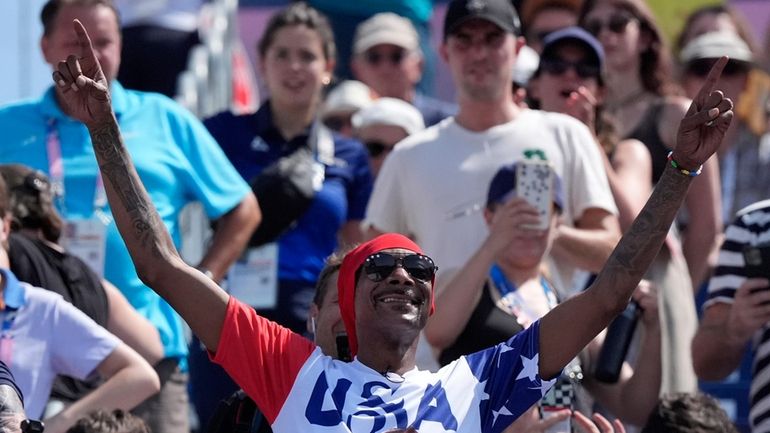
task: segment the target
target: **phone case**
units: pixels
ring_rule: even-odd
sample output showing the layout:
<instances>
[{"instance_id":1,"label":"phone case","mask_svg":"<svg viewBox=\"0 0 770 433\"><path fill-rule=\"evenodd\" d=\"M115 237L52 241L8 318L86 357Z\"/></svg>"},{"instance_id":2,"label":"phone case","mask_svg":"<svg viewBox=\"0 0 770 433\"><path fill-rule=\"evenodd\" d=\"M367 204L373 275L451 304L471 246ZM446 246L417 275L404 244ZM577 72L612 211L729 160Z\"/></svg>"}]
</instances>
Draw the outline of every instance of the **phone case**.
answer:
<instances>
[{"instance_id":1,"label":"phone case","mask_svg":"<svg viewBox=\"0 0 770 433\"><path fill-rule=\"evenodd\" d=\"M766 278L770 279L770 243L764 243L754 246L748 246L743 249L743 253L745 264L744 272L747 278Z\"/></svg>"},{"instance_id":2,"label":"phone case","mask_svg":"<svg viewBox=\"0 0 770 433\"><path fill-rule=\"evenodd\" d=\"M553 198L553 171L550 165L545 161L531 160L523 160L516 163L516 195L523 198L530 204L537 209L540 217L540 224L531 228L542 230L547 229L550 221Z\"/></svg>"}]
</instances>

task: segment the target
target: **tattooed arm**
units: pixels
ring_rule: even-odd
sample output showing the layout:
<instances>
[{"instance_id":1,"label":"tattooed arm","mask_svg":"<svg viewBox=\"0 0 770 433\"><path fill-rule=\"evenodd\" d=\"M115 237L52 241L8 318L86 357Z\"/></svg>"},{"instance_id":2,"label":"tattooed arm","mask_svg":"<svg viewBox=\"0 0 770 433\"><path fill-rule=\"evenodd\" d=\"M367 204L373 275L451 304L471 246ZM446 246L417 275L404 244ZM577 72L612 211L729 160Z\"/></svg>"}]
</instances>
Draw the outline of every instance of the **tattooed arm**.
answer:
<instances>
[{"instance_id":1,"label":"tattooed arm","mask_svg":"<svg viewBox=\"0 0 770 433\"><path fill-rule=\"evenodd\" d=\"M558 374L564 366L618 314L624 310L634 290L660 249L670 226L686 194L692 178L668 165L647 203L622 238L592 285L584 292L564 302L555 308L542 319L540 330L540 352L539 365L541 378L550 378ZM705 163L718 148L732 118L732 102L714 88L727 59L722 57L714 66L679 127L677 143L673 158L682 167L694 169Z\"/></svg>"},{"instance_id":2,"label":"tattooed arm","mask_svg":"<svg viewBox=\"0 0 770 433\"><path fill-rule=\"evenodd\" d=\"M88 127L112 212L121 235L126 244L141 280L169 302L174 309L187 321L193 331L210 350L216 351L229 296L214 282L192 267L183 262L176 250L169 234L148 195L125 148L111 105L108 83L95 56L90 40L81 23L75 19L74 24L81 56L70 55L67 60L59 63L57 70L53 74L59 101L70 116L82 122Z\"/></svg>"}]
</instances>

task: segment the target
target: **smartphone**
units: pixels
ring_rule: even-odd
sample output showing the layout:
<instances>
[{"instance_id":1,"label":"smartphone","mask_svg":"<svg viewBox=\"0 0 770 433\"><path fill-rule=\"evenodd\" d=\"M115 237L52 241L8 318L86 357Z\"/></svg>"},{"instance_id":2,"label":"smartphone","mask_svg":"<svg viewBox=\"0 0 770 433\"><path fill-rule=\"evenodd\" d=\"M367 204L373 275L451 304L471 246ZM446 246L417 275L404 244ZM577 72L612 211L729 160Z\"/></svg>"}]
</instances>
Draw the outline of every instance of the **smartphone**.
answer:
<instances>
[{"instance_id":1,"label":"smartphone","mask_svg":"<svg viewBox=\"0 0 770 433\"><path fill-rule=\"evenodd\" d=\"M551 214L553 207L553 196L554 172L552 167L547 161L526 159L516 162L516 196L524 198L530 204L538 210L540 220L538 226L526 226L529 228L540 230L546 230L550 224Z\"/></svg>"},{"instance_id":2,"label":"smartphone","mask_svg":"<svg viewBox=\"0 0 770 433\"><path fill-rule=\"evenodd\" d=\"M746 278L763 278L770 279L770 241L753 246L746 246L742 251L745 263L744 269Z\"/></svg>"}]
</instances>

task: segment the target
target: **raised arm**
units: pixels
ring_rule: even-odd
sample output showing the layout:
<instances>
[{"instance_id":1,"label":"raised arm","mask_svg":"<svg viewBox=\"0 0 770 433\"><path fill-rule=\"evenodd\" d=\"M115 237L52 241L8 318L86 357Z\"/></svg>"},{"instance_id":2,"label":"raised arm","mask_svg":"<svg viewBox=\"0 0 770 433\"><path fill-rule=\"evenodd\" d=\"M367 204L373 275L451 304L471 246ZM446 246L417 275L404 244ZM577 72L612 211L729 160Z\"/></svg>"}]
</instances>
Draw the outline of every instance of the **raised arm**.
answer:
<instances>
[{"instance_id":1,"label":"raised arm","mask_svg":"<svg viewBox=\"0 0 770 433\"><path fill-rule=\"evenodd\" d=\"M53 78L60 91L60 102L74 118L84 123L88 128L114 218L142 281L170 303L173 308L187 321L193 331L210 350L216 351L228 301L228 295L215 283L193 268L187 265L179 256L168 233L150 199L136 171L122 140L116 119L112 110L109 86L96 57L86 30L79 21L75 19L74 24L81 56L70 55L67 60L59 63Z\"/></svg>"},{"instance_id":2,"label":"raised arm","mask_svg":"<svg viewBox=\"0 0 770 433\"><path fill-rule=\"evenodd\" d=\"M619 243L589 289L557 306L542 319L540 331L540 376L546 378L553 377L618 314L625 308L634 290L661 247L670 226L685 196L693 178L680 172L669 164L649 200ZM673 153L673 159L682 168L696 170L717 150L732 119L732 102L714 87L728 59L724 56L714 66L679 127L677 145Z\"/></svg>"}]
</instances>

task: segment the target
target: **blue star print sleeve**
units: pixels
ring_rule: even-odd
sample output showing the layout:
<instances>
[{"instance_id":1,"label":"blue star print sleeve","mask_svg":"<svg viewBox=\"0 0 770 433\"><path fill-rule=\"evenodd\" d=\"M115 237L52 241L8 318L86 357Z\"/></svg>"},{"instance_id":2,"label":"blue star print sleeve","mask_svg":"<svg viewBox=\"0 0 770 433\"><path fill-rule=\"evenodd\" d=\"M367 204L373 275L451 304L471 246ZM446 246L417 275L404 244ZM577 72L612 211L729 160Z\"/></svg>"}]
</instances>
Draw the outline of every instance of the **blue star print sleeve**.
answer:
<instances>
[{"instance_id":1,"label":"blue star print sleeve","mask_svg":"<svg viewBox=\"0 0 770 433\"><path fill-rule=\"evenodd\" d=\"M508 340L488 349L467 356L466 360L473 374L484 387L484 391L488 397L482 400L479 407L482 432L501 432L523 413L540 400L554 384L557 380L542 380L539 375L539 320L526 329Z\"/></svg>"}]
</instances>

